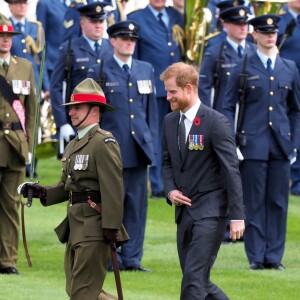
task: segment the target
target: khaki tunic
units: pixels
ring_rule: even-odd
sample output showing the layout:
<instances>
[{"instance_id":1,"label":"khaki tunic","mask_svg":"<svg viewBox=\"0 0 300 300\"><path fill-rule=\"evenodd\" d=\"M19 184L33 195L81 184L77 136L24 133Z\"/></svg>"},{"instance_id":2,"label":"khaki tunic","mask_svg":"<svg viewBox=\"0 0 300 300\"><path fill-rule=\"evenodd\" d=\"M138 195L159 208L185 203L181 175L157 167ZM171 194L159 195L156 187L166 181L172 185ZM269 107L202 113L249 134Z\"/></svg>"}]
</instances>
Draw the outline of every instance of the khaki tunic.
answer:
<instances>
[{"instance_id":1,"label":"khaki tunic","mask_svg":"<svg viewBox=\"0 0 300 300\"><path fill-rule=\"evenodd\" d=\"M47 187L47 200L41 203L47 206L69 200L69 192L82 192L71 179L70 172L71 170L77 182L86 189L93 191L99 191L101 198L101 203L102 213L100 214L86 203L75 204L68 207L67 214L67 218L55 229L61 242L67 242L65 265L67 284L67 291L72 299L96 299L100 292L107 270L107 263L109 259L109 244L105 241L102 228L120 229L122 225L123 213L123 189L122 166L119 146L113 137L110 133L100 129L96 124L80 141L76 138L69 143L65 150L62 160L62 174L60 182L55 185ZM120 236L120 242L128 240L127 232L122 230ZM73 273L73 271L79 264L85 274L79 272ZM86 272L94 275L86 279ZM76 262L73 261L76 254ZM91 253L98 253L96 256ZM86 247L88 241L88 247Z\"/></svg>"},{"instance_id":2,"label":"khaki tunic","mask_svg":"<svg viewBox=\"0 0 300 300\"><path fill-rule=\"evenodd\" d=\"M26 134L21 130L0 129L0 228L0 268L15 267L18 256L18 234L19 228L18 203L17 186L24 182L25 168L25 164L28 160L28 153L32 149L34 125L34 120L36 105L35 84L33 71L31 63L25 59L15 57L11 57L8 71L5 76L4 70L0 67L0 73L7 81L13 87L13 80L17 80L22 85L31 86L28 90L29 94L24 93L16 93L23 105L25 110L25 122ZM19 122L17 115L0 90L0 122L16 123Z\"/></svg>"}]
</instances>

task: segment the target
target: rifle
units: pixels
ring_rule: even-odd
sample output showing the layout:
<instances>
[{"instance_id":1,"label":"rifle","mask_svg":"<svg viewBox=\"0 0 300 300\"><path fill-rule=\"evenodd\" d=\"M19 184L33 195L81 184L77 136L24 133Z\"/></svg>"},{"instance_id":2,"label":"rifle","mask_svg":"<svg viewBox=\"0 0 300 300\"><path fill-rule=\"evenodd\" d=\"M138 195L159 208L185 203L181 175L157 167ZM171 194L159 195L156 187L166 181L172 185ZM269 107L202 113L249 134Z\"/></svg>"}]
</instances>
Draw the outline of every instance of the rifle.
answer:
<instances>
[{"instance_id":1,"label":"rifle","mask_svg":"<svg viewBox=\"0 0 300 300\"><path fill-rule=\"evenodd\" d=\"M71 75L72 73L72 63L74 54L72 49L71 48L71 42L72 38L70 36L68 43L68 49L65 61L65 69L64 67L65 73L65 81L66 85L65 92L65 103L70 101L69 100L71 95L72 89L71 91L72 81Z\"/></svg>"},{"instance_id":2,"label":"rifle","mask_svg":"<svg viewBox=\"0 0 300 300\"><path fill-rule=\"evenodd\" d=\"M225 41L223 40L221 44L221 45L217 61L214 74L214 94L213 107L214 107L219 94L220 80L220 76L221 68L222 64L224 61L222 57L223 48L224 48Z\"/></svg>"},{"instance_id":3,"label":"rifle","mask_svg":"<svg viewBox=\"0 0 300 300\"><path fill-rule=\"evenodd\" d=\"M279 51L285 42L292 34L297 24L296 23L295 19L293 18L287 25L285 29L285 31L282 39L278 47L278 51Z\"/></svg>"},{"instance_id":4,"label":"rifle","mask_svg":"<svg viewBox=\"0 0 300 300\"><path fill-rule=\"evenodd\" d=\"M103 89L104 86L106 81L105 75L103 74L104 60L105 59L102 59L100 64L99 79L99 84L102 89Z\"/></svg>"},{"instance_id":5,"label":"rifle","mask_svg":"<svg viewBox=\"0 0 300 300\"><path fill-rule=\"evenodd\" d=\"M247 140L245 135L241 132L242 130L242 126L244 114L245 106L246 102L245 101L245 92L248 75L246 72L247 62L248 58L247 54L245 54L242 71L240 75L239 88L238 93L239 91L239 100L238 98L239 107L237 123L236 136L236 142L237 146L244 146L247 144Z\"/></svg>"}]
</instances>

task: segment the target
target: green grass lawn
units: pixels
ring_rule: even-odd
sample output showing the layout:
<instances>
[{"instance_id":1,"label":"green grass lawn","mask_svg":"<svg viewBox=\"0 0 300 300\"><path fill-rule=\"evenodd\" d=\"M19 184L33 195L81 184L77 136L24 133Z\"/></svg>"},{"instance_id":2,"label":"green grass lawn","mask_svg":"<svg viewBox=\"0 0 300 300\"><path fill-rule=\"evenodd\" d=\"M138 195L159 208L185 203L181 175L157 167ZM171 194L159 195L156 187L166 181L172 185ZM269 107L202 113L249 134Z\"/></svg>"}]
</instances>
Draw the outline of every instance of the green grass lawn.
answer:
<instances>
[{"instance_id":1,"label":"green grass lawn","mask_svg":"<svg viewBox=\"0 0 300 300\"><path fill-rule=\"evenodd\" d=\"M53 230L66 215L66 204L64 203L44 209L36 198L31 208L26 208L26 223L27 239L33 267L28 268L22 243L20 239L18 269L23 274L19 276L0 275L0 300L68 300L64 289L65 283L63 267L64 245L60 244ZM292 196L290 200L286 249L283 262L286 268L284 272L271 270L257 271L250 271L242 243L237 243L229 245L222 245L220 252L212 273L212 280L224 290L231 300L296 300L300 298L300 199ZM143 263L145 267L152 269L153 273L121 272L124 300L174 300L179 299L181 275L176 249L174 214L173 208L167 205L164 200L155 200L149 199L149 205ZM56 182L60 176L60 164L55 158L47 160L40 160L38 168L41 184L48 184ZM116 291L113 274L109 273L103 288L116 295Z\"/></svg>"}]
</instances>

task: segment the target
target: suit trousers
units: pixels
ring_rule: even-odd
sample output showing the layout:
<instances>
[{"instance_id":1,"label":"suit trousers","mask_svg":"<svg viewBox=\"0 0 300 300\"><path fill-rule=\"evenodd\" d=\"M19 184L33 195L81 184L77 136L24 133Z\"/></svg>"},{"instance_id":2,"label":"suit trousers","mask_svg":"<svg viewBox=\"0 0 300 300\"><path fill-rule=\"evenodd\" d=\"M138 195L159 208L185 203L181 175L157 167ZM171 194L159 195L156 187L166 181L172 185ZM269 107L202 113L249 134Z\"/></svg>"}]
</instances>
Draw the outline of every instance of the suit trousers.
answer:
<instances>
[{"instance_id":1,"label":"suit trousers","mask_svg":"<svg viewBox=\"0 0 300 300\"><path fill-rule=\"evenodd\" d=\"M24 181L25 173L25 164L19 159L18 155L8 143L7 167L0 167L0 268L16 267L18 256L19 228L19 215L18 211L19 207L19 198L17 192L17 187ZM5 152L5 148L0 150Z\"/></svg>"},{"instance_id":2,"label":"suit trousers","mask_svg":"<svg viewBox=\"0 0 300 300\"><path fill-rule=\"evenodd\" d=\"M73 245L69 241L66 247L65 258L66 291L70 298L70 300L97 300L103 285L107 272L107 268L108 262L111 256L109 243L105 241L86 241Z\"/></svg>"},{"instance_id":3,"label":"suit trousers","mask_svg":"<svg viewBox=\"0 0 300 300\"><path fill-rule=\"evenodd\" d=\"M183 208L181 217L179 222L177 225L177 246L180 263L183 274L181 289L181 300L203 300L207 299L214 300L228 300L228 298L223 291L210 281L210 272L218 253L224 234L226 228L227 218L214 217L206 218L198 220L194 220L189 213L187 208Z\"/></svg>"},{"instance_id":4,"label":"suit trousers","mask_svg":"<svg viewBox=\"0 0 300 300\"><path fill-rule=\"evenodd\" d=\"M245 250L250 264L254 262L271 263L280 263L282 259L285 245L286 232L289 188L290 165L288 160L272 159L267 161L255 160L244 160L241 164L240 168L243 187L244 201L246 216L246 227L244 239L245 243Z\"/></svg>"}]
</instances>

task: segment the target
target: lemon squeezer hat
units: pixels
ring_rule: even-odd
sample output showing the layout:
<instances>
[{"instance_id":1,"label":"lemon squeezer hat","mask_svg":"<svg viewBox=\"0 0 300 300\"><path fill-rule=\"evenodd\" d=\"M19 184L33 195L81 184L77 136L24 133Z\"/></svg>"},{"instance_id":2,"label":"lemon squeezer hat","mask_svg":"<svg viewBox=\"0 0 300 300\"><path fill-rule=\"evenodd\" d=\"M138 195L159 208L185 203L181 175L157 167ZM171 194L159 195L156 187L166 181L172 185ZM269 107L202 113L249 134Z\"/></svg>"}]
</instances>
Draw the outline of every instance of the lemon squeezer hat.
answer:
<instances>
[{"instance_id":1,"label":"lemon squeezer hat","mask_svg":"<svg viewBox=\"0 0 300 300\"><path fill-rule=\"evenodd\" d=\"M11 21L2 14L0 12L0 34L4 34L17 35L22 33L20 32L18 32L14 31L13 25L12 25Z\"/></svg>"},{"instance_id":2,"label":"lemon squeezer hat","mask_svg":"<svg viewBox=\"0 0 300 300\"><path fill-rule=\"evenodd\" d=\"M81 104L86 104L97 105L103 107L105 111L115 111L114 107L106 103L106 99L104 94L100 86L93 79L89 78L87 78L80 83L74 88L73 93L72 93L70 98L70 102L62 104L64 106L76 105Z\"/></svg>"}]
</instances>

